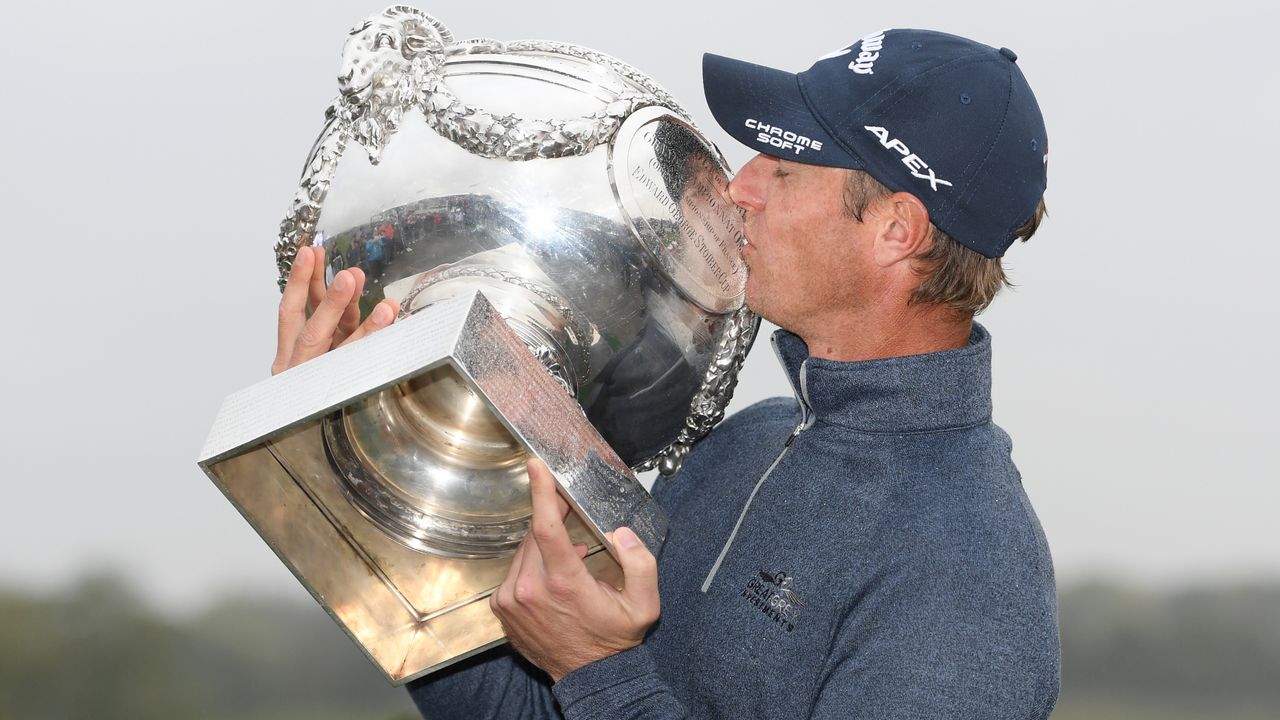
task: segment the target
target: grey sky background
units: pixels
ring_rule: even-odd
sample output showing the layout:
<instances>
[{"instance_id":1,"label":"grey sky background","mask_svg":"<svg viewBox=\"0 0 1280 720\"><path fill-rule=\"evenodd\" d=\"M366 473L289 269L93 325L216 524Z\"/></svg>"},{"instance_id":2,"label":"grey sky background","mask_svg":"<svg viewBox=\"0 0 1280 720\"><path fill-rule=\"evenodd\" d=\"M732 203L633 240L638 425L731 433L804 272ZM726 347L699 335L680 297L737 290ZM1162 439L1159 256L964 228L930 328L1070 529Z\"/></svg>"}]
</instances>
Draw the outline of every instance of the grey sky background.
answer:
<instances>
[{"instance_id":1,"label":"grey sky background","mask_svg":"<svg viewBox=\"0 0 1280 720\"><path fill-rule=\"evenodd\" d=\"M981 319L995 335L995 420L1013 435L1015 459L1046 530L1063 581L1102 574L1148 583L1226 582L1280 574L1279 316L1274 287L1280 251L1273 228L1280 114L1273 33L1280 20L1275 3L1215 2L1189 12L1164 3L1071 2L691 3L649 2L420 3L463 37L562 39L613 54L647 71L683 101L736 167L750 157L713 123L701 95L700 54L711 51L793 70L882 27L931 27L1014 49L1046 115L1050 138L1049 219L1031 244L1012 248L1007 263L1018 286ZM300 586L193 463L222 397L266 376L273 352L276 294L271 246L335 82L344 31L384 5L354 2L76 3L5 8L0 64L6 92L0 117L0 215L11 251L2 286L11 326L4 356L0 544L0 585L52 589L92 569L119 568L162 606L181 611L228 592L305 596ZM733 407L789 391L764 341L749 360Z\"/></svg>"}]
</instances>

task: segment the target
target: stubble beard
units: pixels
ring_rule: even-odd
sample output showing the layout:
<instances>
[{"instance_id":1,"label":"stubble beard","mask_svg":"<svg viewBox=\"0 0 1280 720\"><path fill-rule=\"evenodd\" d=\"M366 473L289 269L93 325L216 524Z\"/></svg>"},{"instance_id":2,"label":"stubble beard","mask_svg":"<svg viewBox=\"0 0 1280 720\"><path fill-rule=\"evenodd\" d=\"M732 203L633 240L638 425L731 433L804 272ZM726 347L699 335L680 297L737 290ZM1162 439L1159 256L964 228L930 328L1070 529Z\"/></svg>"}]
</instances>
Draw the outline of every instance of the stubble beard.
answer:
<instances>
[{"instance_id":1,"label":"stubble beard","mask_svg":"<svg viewBox=\"0 0 1280 720\"><path fill-rule=\"evenodd\" d=\"M759 278L756 278L758 284L756 288L751 287L753 272L748 265L748 275L744 299L744 303L751 312L767 321L785 329L784 319L779 317L778 310L766 288L759 287Z\"/></svg>"}]
</instances>

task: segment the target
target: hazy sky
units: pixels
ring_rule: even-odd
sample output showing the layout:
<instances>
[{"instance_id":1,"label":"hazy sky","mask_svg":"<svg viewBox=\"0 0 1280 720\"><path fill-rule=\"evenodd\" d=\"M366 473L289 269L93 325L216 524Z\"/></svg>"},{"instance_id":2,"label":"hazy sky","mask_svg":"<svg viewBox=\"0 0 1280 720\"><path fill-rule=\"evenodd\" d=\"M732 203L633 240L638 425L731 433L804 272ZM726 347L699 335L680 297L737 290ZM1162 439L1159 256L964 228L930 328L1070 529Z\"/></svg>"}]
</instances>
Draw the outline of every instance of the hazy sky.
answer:
<instances>
[{"instance_id":1,"label":"hazy sky","mask_svg":"<svg viewBox=\"0 0 1280 720\"><path fill-rule=\"evenodd\" d=\"M1275 3L1214 2L1187 13L1164 3L1072 2L693 3L691 2L422 3L460 37L557 38L609 52L649 72L687 106L736 167L750 156L712 122L700 89L700 53L710 51L795 70L875 29L928 26L1014 49L1045 113L1051 141L1049 219L1033 241L1007 256L1017 287L982 319L995 336L995 419L1014 437L1014 453L1064 579L1102 573L1161 583L1280 575L1279 323L1274 287L1280 252L1271 226L1280 149L1274 32L1280 17ZM302 596L301 587L193 463L223 396L266 376L273 352L276 294L272 244L335 84L339 53L347 28L384 5L309 1L285 3L62 3L5 10L0 66L6 92L0 119L0 216L14 251L2 292L13 326L4 352L0 584L50 588L93 568L120 568L168 608L194 607L212 593L261 591ZM749 360L734 406L789 391L764 341Z\"/></svg>"}]
</instances>

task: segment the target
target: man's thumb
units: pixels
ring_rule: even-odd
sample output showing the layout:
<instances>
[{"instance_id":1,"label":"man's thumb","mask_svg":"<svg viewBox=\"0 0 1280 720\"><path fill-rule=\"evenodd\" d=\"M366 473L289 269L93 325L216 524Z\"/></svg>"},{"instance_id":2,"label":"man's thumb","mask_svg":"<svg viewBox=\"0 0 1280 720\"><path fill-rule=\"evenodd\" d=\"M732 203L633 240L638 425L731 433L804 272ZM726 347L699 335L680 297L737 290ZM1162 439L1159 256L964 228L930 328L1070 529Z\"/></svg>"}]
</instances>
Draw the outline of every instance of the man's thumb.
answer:
<instances>
[{"instance_id":1,"label":"man's thumb","mask_svg":"<svg viewBox=\"0 0 1280 720\"><path fill-rule=\"evenodd\" d=\"M613 542L624 577L623 594L632 610L656 618L659 610L659 600L657 566L655 557L628 527L620 527L613 532Z\"/></svg>"}]
</instances>

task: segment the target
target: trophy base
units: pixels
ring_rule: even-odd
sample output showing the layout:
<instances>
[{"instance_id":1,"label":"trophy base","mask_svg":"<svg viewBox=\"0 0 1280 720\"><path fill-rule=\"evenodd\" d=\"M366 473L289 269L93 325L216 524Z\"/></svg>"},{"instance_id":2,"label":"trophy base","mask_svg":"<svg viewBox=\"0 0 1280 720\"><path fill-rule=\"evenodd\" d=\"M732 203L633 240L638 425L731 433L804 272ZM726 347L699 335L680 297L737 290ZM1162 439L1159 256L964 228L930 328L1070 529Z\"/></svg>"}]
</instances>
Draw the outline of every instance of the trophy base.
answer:
<instances>
[{"instance_id":1,"label":"trophy base","mask_svg":"<svg viewBox=\"0 0 1280 720\"><path fill-rule=\"evenodd\" d=\"M665 534L666 518L632 473L591 426L575 401L537 360L481 294L444 301L357 343L338 349L227 398L198 463L302 583L393 684L402 684L504 641L502 629L487 600L507 574L512 554L476 557L405 543L351 496L349 476L326 448L325 421L385 391L444 370L464 384L529 456L542 458L555 477L562 495L576 512L565 521L572 539L589 547L586 565L595 576L618 587L623 579L604 534L622 525L629 526L656 555Z\"/></svg>"},{"instance_id":2,"label":"trophy base","mask_svg":"<svg viewBox=\"0 0 1280 720\"><path fill-rule=\"evenodd\" d=\"M488 597L506 576L511 557L474 559L448 557L405 547L367 519L341 490L341 479L325 456L321 427L315 423L286 433L249 452L217 464L212 471L218 486L246 517L256 518L255 528L332 617L342 625L393 684L402 684L505 641L503 630L488 606ZM621 569L575 513L565 520L572 540L590 547L585 561L594 576L620 586Z\"/></svg>"}]
</instances>

